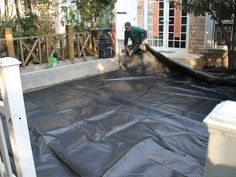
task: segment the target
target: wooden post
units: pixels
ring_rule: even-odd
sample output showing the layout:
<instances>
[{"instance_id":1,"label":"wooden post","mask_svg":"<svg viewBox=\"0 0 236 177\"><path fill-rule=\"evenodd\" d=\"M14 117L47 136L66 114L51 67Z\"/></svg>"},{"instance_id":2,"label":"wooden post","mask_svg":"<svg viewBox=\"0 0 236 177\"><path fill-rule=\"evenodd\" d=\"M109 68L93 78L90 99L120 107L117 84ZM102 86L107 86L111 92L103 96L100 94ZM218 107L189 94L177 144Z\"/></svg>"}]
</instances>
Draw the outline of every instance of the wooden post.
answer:
<instances>
[{"instance_id":1,"label":"wooden post","mask_svg":"<svg viewBox=\"0 0 236 177\"><path fill-rule=\"evenodd\" d=\"M60 42L61 54L63 61L65 61L65 57L64 46L64 35L60 40Z\"/></svg>"},{"instance_id":2,"label":"wooden post","mask_svg":"<svg viewBox=\"0 0 236 177\"><path fill-rule=\"evenodd\" d=\"M112 29L113 43L113 48L116 53L116 29L114 28Z\"/></svg>"},{"instance_id":3,"label":"wooden post","mask_svg":"<svg viewBox=\"0 0 236 177\"><path fill-rule=\"evenodd\" d=\"M97 40L95 35L93 38L93 45L94 43L93 48L93 52L95 56L98 56L98 52L97 48L98 48L97 44Z\"/></svg>"},{"instance_id":4,"label":"wooden post","mask_svg":"<svg viewBox=\"0 0 236 177\"><path fill-rule=\"evenodd\" d=\"M5 35L7 50L7 54L9 57L13 57L15 56L14 47L13 39L12 30L11 28L5 28Z\"/></svg>"},{"instance_id":5,"label":"wooden post","mask_svg":"<svg viewBox=\"0 0 236 177\"><path fill-rule=\"evenodd\" d=\"M76 35L76 39L77 53L77 54L78 59L81 55L81 51L80 42L80 37L78 33Z\"/></svg>"},{"instance_id":6,"label":"wooden post","mask_svg":"<svg viewBox=\"0 0 236 177\"><path fill-rule=\"evenodd\" d=\"M50 63L49 58L49 51L48 46L49 48L48 43L48 39L49 38L45 37L45 48L46 56L46 60L48 64Z\"/></svg>"},{"instance_id":7,"label":"wooden post","mask_svg":"<svg viewBox=\"0 0 236 177\"><path fill-rule=\"evenodd\" d=\"M90 54L93 54L93 50L92 39L92 32L88 33L89 36L88 47Z\"/></svg>"},{"instance_id":8,"label":"wooden post","mask_svg":"<svg viewBox=\"0 0 236 177\"><path fill-rule=\"evenodd\" d=\"M73 27L71 25L67 25L66 28L67 37L66 38L67 42L67 46L68 56L72 64L73 63L74 63L75 58L74 53L74 48L73 33Z\"/></svg>"},{"instance_id":9,"label":"wooden post","mask_svg":"<svg viewBox=\"0 0 236 177\"><path fill-rule=\"evenodd\" d=\"M41 38L38 38L38 51L39 61L41 65L42 63L42 56L41 43Z\"/></svg>"}]
</instances>

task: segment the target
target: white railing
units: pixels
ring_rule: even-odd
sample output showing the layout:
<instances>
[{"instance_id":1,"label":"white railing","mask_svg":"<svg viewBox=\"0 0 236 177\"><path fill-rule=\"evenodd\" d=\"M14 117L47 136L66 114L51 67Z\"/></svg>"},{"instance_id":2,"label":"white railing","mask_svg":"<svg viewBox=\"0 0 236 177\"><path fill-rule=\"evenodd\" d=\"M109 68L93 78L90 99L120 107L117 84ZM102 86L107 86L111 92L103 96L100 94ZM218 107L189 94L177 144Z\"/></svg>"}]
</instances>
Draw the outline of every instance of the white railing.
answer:
<instances>
[{"instance_id":1,"label":"white railing","mask_svg":"<svg viewBox=\"0 0 236 177\"><path fill-rule=\"evenodd\" d=\"M19 68L20 62L16 59L7 57L5 58L0 58L0 85L2 100L0 103L0 112L5 115L7 125L7 129L9 136L11 146L17 174L13 174L9 158L7 146L4 132L2 124L2 118L0 118L0 151L1 155L0 162L0 177L15 177L13 176L21 177L36 177L35 167L34 164L32 152L29 135L24 103L21 82Z\"/></svg>"}]
</instances>

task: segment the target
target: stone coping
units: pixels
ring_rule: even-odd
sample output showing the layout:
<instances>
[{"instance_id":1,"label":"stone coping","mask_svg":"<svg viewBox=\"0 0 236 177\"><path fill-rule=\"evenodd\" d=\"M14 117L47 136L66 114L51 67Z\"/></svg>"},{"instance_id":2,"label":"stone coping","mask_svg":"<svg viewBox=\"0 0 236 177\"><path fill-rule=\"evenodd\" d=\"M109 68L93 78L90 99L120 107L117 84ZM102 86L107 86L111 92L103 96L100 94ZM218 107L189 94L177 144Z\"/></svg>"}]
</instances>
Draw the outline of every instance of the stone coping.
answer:
<instances>
[{"instance_id":1,"label":"stone coping","mask_svg":"<svg viewBox=\"0 0 236 177\"><path fill-rule=\"evenodd\" d=\"M77 79L85 78L113 71L118 70L118 62L117 58L107 58L105 59L97 59L89 60L85 62L82 62L78 61L73 64L69 63L71 62L60 63L54 68L50 68L49 69L47 65L34 66L27 68L21 68L21 77L23 92L26 92L39 89L61 83Z\"/></svg>"}]
</instances>

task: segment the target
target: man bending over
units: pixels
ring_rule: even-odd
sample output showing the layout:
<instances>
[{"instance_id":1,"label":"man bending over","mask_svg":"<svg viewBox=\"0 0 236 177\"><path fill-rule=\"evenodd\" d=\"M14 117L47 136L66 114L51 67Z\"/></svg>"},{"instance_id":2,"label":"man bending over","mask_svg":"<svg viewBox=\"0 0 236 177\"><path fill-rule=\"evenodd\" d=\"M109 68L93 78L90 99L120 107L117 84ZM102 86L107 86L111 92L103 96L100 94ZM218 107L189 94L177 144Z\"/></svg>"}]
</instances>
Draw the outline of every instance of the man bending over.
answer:
<instances>
[{"instance_id":1,"label":"man bending over","mask_svg":"<svg viewBox=\"0 0 236 177\"><path fill-rule=\"evenodd\" d=\"M126 28L124 35L124 46L129 56L131 56L137 52L140 48L140 45L145 43L147 36L147 31L138 27L134 26L133 25L132 27L130 22L126 22L125 25L125 30ZM128 46L128 40L131 39L132 43L132 44Z\"/></svg>"}]
</instances>

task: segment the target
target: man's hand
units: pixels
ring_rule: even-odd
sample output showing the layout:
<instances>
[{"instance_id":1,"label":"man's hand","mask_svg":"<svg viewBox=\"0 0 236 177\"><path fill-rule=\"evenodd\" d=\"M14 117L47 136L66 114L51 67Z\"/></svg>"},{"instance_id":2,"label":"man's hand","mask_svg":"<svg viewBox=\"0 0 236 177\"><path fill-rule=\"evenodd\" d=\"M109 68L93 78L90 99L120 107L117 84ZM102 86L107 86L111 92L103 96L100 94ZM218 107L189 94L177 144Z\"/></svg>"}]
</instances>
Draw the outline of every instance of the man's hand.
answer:
<instances>
[{"instance_id":1,"label":"man's hand","mask_svg":"<svg viewBox=\"0 0 236 177\"><path fill-rule=\"evenodd\" d=\"M123 48L121 52L123 53L126 53L128 50L127 46L124 46L124 50Z\"/></svg>"},{"instance_id":2,"label":"man's hand","mask_svg":"<svg viewBox=\"0 0 236 177\"><path fill-rule=\"evenodd\" d=\"M142 44L147 44L148 40L147 42L147 39L143 39Z\"/></svg>"}]
</instances>

